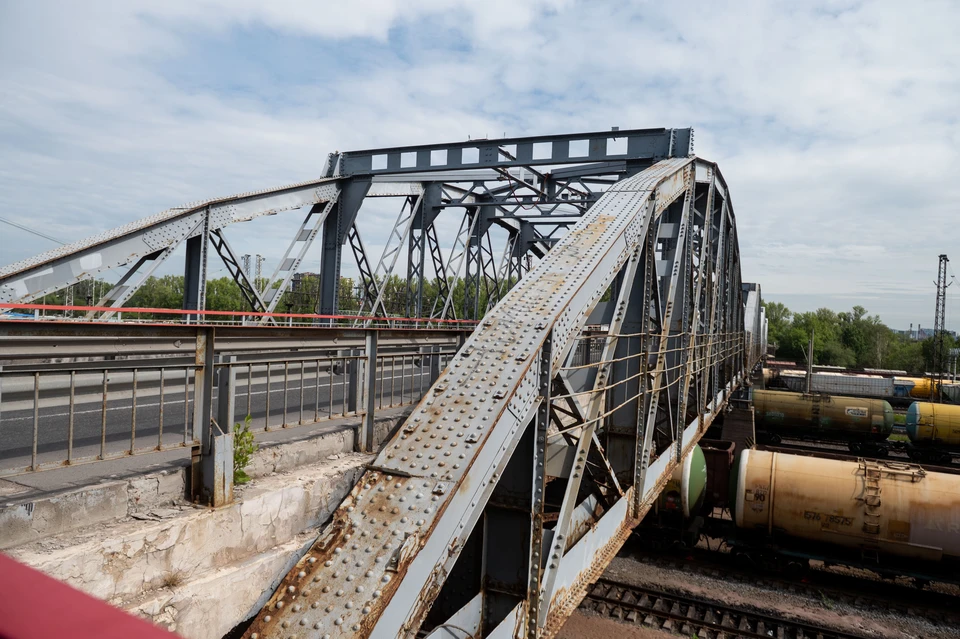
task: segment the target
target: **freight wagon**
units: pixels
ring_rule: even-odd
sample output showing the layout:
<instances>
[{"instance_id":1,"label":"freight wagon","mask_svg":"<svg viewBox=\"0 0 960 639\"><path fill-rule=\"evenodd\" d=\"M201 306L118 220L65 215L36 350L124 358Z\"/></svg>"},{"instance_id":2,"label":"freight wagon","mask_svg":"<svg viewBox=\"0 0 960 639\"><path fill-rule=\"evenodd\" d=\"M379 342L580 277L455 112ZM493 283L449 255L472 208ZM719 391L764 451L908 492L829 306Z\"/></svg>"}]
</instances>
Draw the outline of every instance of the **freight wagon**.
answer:
<instances>
[{"instance_id":1,"label":"freight wagon","mask_svg":"<svg viewBox=\"0 0 960 639\"><path fill-rule=\"evenodd\" d=\"M746 449L739 454L731 472L730 500L732 520L736 530L727 540L734 551L753 561L801 569L811 559L866 568L888 577L911 576L923 582L930 580L957 581L960 564L960 475L928 472L916 465L881 461L850 462Z\"/></svg>"},{"instance_id":2,"label":"freight wagon","mask_svg":"<svg viewBox=\"0 0 960 639\"><path fill-rule=\"evenodd\" d=\"M783 436L801 439L823 439L850 443L852 451L859 452L864 442L882 442L888 438L894 427L894 414L891 405L884 400L813 394L800 394L782 391L754 390L752 394L757 434L767 443L779 444Z\"/></svg>"},{"instance_id":3,"label":"freight wagon","mask_svg":"<svg viewBox=\"0 0 960 639\"><path fill-rule=\"evenodd\" d=\"M960 406L925 402L914 402L908 410L905 423L907 435L911 442L907 452L913 460L933 463L950 462L954 454L960 454Z\"/></svg>"}]
</instances>

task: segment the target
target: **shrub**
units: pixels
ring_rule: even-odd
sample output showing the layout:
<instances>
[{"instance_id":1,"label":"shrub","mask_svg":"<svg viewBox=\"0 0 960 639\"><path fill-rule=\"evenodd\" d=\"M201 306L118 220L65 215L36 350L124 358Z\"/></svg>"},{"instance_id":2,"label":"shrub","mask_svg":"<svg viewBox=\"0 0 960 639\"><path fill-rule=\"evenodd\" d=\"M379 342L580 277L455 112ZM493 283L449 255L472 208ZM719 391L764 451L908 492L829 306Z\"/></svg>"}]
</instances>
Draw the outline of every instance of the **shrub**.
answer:
<instances>
[{"instance_id":1,"label":"shrub","mask_svg":"<svg viewBox=\"0 0 960 639\"><path fill-rule=\"evenodd\" d=\"M257 450L258 446L254 439L254 434L250 428L252 418L249 414L245 419L243 423L236 423L234 431L234 458L233 462L234 474L234 484L239 485L244 484L250 481L250 477L245 473L245 467L249 464L252 454Z\"/></svg>"}]
</instances>

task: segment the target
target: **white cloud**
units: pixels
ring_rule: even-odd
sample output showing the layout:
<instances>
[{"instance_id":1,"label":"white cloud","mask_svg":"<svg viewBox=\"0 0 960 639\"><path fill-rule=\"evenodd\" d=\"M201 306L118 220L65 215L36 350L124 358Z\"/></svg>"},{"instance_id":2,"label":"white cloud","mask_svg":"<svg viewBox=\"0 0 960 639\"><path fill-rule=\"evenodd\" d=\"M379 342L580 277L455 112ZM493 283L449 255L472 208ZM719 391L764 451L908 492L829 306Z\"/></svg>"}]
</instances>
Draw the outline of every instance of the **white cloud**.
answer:
<instances>
[{"instance_id":1,"label":"white cloud","mask_svg":"<svg viewBox=\"0 0 960 639\"><path fill-rule=\"evenodd\" d=\"M745 279L760 281L768 297L804 295L798 304L864 303L896 326L932 316L936 256L960 245L956 209L960 188L953 176L960 140L955 108L960 99L960 47L951 33L960 21L960 8L950 2L926 3L922 12L897 2L800 4L746 3L660 3L371 1L344 3L173 0L162 3L5 3L0 12L0 128L0 208L2 215L70 241L192 199L242 191L316 176L328 151L460 139L470 135L519 135L626 127L695 125L698 153L719 162L733 194L739 221ZM277 217L264 225L238 226L234 245L279 256L299 219ZM47 242L4 226L0 232L0 264L50 248ZM386 232L369 231L366 241L381 247ZM376 209L380 228L395 212ZM960 316L947 322L960 329Z\"/></svg>"}]
</instances>

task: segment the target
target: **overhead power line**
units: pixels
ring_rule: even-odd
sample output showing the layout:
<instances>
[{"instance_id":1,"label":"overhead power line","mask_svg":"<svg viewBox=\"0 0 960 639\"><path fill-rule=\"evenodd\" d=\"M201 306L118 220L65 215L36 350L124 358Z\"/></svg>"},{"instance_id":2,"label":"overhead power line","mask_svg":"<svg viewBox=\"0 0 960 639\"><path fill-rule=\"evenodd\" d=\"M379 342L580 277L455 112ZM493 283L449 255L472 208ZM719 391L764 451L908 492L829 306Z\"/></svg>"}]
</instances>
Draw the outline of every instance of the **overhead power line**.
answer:
<instances>
[{"instance_id":1,"label":"overhead power line","mask_svg":"<svg viewBox=\"0 0 960 639\"><path fill-rule=\"evenodd\" d=\"M0 217L0 221L43 238L57 243L63 245L67 243L63 241L41 232L26 226L12 221L2 217Z\"/></svg>"}]
</instances>

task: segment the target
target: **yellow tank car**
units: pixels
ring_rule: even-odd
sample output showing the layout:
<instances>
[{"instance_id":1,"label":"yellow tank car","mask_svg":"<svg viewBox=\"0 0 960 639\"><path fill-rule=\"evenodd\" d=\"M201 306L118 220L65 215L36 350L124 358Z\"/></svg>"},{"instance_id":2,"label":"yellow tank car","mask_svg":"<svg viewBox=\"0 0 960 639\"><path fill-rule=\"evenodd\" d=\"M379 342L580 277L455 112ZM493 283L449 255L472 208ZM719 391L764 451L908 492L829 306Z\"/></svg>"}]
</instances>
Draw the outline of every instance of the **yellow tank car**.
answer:
<instances>
[{"instance_id":1,"label":"yellow tank car","mask_svg":"<svg viewBox=\"0 0 960 639\"><path fill-rule=\"evenodd\" d=\"M897 377L896 381L906 381L914 383L909 392L910 397L921 399L929 399L932 388L932 384L931 380L927 378L909 377Z\"/></svg>"},{"instance_id":2,"label":"yellow tank car","mask_svg":"<svg viewBox=\"0 0 960 639\"><path fill-rule=\"evenodd\" d=\"M859 554L864 548L883 555L938 562L947 557L960 557L960 475L924 471L917 465L871 460L843 461L746 449L740 453L732 468L729 500L735 525L740 529L767 536L784 536L853 549Z\"/></svg>"},{"instance_id":3,"label":"yellow tank car","mask_svg":"<svg viewBox=\"0 0 960 639\"><path fill-rule=\"evenodd\" d=\"M905 423L906 432L911 442L908 452L912 460L935 463L949 462L952 456L950 451L960 451L960 406L925 402L914 402L908 410Z\"/></svg>"}]
</instances>

